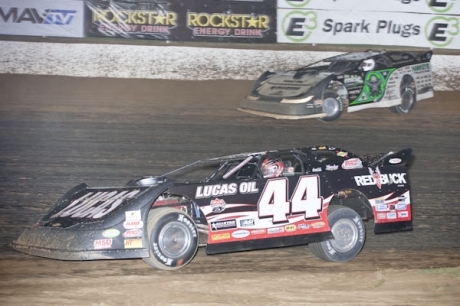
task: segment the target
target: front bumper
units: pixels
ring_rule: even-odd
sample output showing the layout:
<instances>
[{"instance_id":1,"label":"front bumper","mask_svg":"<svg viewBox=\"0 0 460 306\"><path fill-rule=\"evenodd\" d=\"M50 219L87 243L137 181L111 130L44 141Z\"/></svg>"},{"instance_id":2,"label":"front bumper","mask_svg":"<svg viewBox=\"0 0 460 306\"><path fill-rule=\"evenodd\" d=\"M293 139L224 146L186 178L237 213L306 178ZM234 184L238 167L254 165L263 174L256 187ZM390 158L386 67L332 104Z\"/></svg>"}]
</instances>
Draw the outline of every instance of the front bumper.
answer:
<instances>
[{"instance_id":1,"label":"front bumper","mask_svg":"<svg viewBox=\"0 0 460 306\"><path fill-rule=\"evenodd\" d=\"M94 231L72 231L60 229L48 228L29 228L22 233L17 240L11 243L11 247L17 251L36 256L61 260L86 260L109 259L134 258L149 257L149 251L147 248L137 249L123 249L119 247L115 248L99 250L94 249L93 244L95 233Z\"/></svg>"},{"instance_id":2,"label":"front bumper","mask_svg":"<svg viewBox=\"0 0 460 306\"><path fill-rule=\"evenodd\" d=\"M316 107L311 103L282 103L278 101L258 100L251 100L244 98L241 102L238 110L260 116L264 116L279 119L298 119L315 118L324 117L325 115L322 107Z\"/></svg>"}]
</instances>

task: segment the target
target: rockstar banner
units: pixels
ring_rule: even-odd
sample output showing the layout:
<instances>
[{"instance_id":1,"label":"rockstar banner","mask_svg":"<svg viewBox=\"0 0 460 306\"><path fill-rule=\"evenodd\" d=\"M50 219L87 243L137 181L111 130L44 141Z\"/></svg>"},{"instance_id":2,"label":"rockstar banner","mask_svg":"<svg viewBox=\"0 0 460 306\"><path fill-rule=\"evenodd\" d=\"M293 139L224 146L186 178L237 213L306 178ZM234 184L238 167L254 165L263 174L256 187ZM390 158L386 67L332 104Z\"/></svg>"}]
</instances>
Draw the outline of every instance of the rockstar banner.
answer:
<instances>
[{"instance_id":1,"label":"rockstar banner","mask_svg":"<svg viewBox=\"0 0 460 306\"><path fill-rule=\"evenodd\" d=\"M90 0L85 3L88 11L86 35L88 36L119 37L141 39L152 39L182 41L207 41L261 43L276 43L276 0L246 1L236 1L200 0L191 2L175 1L164 1L160 0L154 1L143 0L135 1L114 1Z\"/></svg>"}]
</instances>

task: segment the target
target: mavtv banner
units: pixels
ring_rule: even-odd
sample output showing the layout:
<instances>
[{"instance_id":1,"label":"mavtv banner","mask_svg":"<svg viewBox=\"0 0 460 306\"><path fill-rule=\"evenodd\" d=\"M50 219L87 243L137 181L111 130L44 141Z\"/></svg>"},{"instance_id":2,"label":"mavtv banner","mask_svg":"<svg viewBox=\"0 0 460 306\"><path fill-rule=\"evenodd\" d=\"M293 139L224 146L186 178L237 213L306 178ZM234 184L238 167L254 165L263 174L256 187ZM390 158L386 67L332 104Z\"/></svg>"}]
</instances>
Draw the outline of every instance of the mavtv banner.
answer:
<instances>
[{"instance_id":1,"label":"mavtv banner","mask_svg":"<svg viewBox=\"0 0 460 306\"><path fill-rule=\"evenodd\" d=\"M0 34L13 35L42 36L84 37L84 2L72 0L0 0Z\"/></svg>"}]
</instances>

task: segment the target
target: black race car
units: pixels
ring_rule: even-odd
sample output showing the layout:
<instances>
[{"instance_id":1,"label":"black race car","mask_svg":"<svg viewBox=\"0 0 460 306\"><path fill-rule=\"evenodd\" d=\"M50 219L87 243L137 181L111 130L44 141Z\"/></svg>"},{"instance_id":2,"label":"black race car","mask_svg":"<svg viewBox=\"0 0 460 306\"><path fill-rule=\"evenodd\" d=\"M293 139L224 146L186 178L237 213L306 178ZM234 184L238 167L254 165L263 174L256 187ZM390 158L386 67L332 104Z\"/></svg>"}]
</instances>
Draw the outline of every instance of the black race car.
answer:
<instances>
[{"instance_id":1,"label":"black race car","mask_svg":"<svg viewBox=\"0 0 460 306\"><path fill-rule=\"evenodd\" d=\"M161 176L144 177L132 180L122 187L94 188L81 184L68 191L36 224L24 231L12 245L14 249L33 255L64 260L85 260L127 258L142 258L151 266L162 269L178 269L191 261L200 245L206 248L207 254L212 254L308 244L313 253L324 260L339 262L352 260L362 249L366 236L363 221L374 217L374 233L412 230L411 201L406 168L412 149L384 153L358 156L346 150L328 146L317 146L305 148L240 154L197 161Z\"/></svg>"},{"instance_id":2,"label":"black race car","mask_svg":"<svg viewBox=\"0 0 460 306\"><path fill-rule=\"evenodd\" d=\"M416 101L433 97L433 83L431 66L430 62L432 55L431 51L426 52L416 51L409 52L393 51L383 52L367 51L348 53L331 57L296 70L283 72L272 72L268 71L262 74L256 82L251 93L242 100L239 110L258 115L284 119L319 118L324 121L331 121L337 119L341 114L344 108L348 107L348 113L369 108L388 107L392 112L406 114L413 108Z\"/></svg>"}]
</instances>

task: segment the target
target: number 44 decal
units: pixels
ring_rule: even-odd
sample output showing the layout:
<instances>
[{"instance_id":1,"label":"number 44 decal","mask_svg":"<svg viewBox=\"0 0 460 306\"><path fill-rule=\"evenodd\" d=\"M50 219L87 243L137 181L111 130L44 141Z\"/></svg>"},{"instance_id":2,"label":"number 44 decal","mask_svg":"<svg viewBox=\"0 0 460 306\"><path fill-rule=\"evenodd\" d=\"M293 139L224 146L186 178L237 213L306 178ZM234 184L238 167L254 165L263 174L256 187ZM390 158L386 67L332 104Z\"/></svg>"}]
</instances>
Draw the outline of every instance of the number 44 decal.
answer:
<instances>
[{"instance_id":1,"label":"number 44 decal","mask_svg":"<svg viewBox=\"0 0 460 306\"><path fill-rule=\"evenodd\" d=\"M319 195L319 187L318 176L302 176L299 180L290 200L289 202L287 198L288 182L287 178L282 178L269 180L266 185L259 200L258 204L259 218L269 217L273 217L273 223L282 222L288 222L287 215L291 213L305 213L305 219L320 217L319 213L322 209L323 200Z\"/></svg>"}]
</instances>

